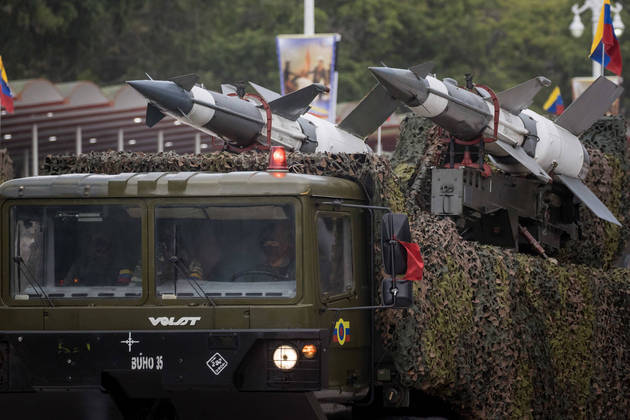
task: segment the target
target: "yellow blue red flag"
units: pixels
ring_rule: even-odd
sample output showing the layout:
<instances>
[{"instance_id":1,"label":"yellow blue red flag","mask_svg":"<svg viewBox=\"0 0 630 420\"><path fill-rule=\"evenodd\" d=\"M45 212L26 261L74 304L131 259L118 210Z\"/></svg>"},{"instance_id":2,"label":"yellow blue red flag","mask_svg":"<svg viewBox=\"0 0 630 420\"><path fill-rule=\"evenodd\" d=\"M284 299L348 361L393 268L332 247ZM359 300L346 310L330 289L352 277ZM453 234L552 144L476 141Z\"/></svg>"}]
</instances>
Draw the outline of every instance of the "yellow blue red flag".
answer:
<instances>
[{"instance_id":1,"label":"yellow blue red flag","mask_svg":"<svg viewBox=\"0 0 630 420\"><path fill-rule=\"evenodd\" d=\"M596 32L594 36L590 54L591 59L599 63L617 75L621 75L622 67L622 62L619 43L614 32L611 14L611 5L610 0L604 0L600 14Z\"/></svg>"},{"instance_id":2,"label":"yellow blue red flag","mask_svg":"<svg viewBox=\"0 0 630 420\"><path fill-rule=\"evenodd\" d=\"M564 106L562 97L560 91L559 87L555 87L546 101L543 106L543 109L548 112L553 114L560 115L564 110Z\"/></svg>"},{"instance_id":3,"label":"yellow blue red flag","mask_svg":"<svg viewBox=\"0 0 630 420\"><path fill-rule=\"evenodd\" d=\"M0 66L1 78L0 85L1 83L0 101L0 105L6 109L10 113L14 113L13 100L13 96L10 88L8 83L8 79L6 73L2 60L2 58L0 55Z\"/></svg>"}]
</instances>

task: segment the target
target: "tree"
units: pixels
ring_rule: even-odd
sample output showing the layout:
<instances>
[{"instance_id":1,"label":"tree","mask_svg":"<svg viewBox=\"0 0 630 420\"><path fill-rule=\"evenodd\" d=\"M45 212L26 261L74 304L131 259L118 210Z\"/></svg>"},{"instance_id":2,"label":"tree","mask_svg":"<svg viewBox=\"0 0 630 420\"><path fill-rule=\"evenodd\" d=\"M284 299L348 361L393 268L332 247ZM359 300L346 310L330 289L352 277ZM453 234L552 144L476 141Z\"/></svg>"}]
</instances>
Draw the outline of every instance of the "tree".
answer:
<instances>
[{"instance_id":1,"label":"tree","mask_svg":"<svg viewBox=\"0 0 630 420\"><path fill-rule=\"evenodd\" d=\"M276 34L302 32L303 14L301 2L282 0L264 0L257 2L242 0L218 0L211 2L196 0L81 0L6 0L0 8L0 35L6 40L2 54L11 79L46 77L56 82L85 78L101 84L121 83L125 80L143 77L145 72L160 78L195 72L208 87L217 88L220 83L248 79L277 90L279 82L275 42ZM472 73L476 82L485 84L499 91L538 75L544 75L560 86L567 103L570 96L570 77L590 74L590 30L578 39L572 38L568 30L573 0L531 0L516 2L508 0L316 0L316 32L336 32L342 35L338 57L339 101L358 100L375 82L366 67L383 63L390 66L405 67L432 60L439 77L455 77L463 84L464 73ZM622 56L630 58L630 45L624 42L628 35L621 36ZM623 19L629 23L628 12L624 8ZM542 104L545 95L541 94L535 103Z\"/></svg>"}]
</instances>

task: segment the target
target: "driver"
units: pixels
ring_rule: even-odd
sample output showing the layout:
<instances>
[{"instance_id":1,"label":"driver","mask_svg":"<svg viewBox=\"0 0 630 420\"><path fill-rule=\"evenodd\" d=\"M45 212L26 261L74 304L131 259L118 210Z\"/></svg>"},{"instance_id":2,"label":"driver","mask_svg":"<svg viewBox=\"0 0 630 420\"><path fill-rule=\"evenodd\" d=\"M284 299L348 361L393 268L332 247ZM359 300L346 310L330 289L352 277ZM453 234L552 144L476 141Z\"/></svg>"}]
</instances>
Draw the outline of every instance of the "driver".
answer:
<instances>
[{"instance_id":1,"label":"driver","mask_svg":"<svg viewBox=\"0 0 630 420\"><path fill-rule=\"evenodd\" d=\"M85 247L81 251L78 258L74 262L68 271L61 285L88 286L97 286L128 285L131 275L131 271L124 266L121 270L112 249L113 242L111 237L105 234L99 232L91 236Z\"/></svg>"},{"instance_id":2,"label":"driver","mask_svg":"<svg viewBox=\"0 0 630 420\"><path fill-rule=\"evenodd\" d=\"M287 279L294 278L295 274L295 263L293 241L290 224L285 221L272 224L266 227L261 233L259 243L265 258L264 262L258 269L270 272L282 279Z\"/></svg>"},{"instance_id":3,"label":"driver","mask_svg":"<svg viewBox=\"0 0 630 420\"><path fill-rule=\"evenodd\" d=\"M290 280L295 278L295 274L294 241L291 232L291 225L286 221L269 224L263 229L259 237L259 244L261 252L263 256L263 262L248 270L236 273L232 277L232 281L241 282L258 282L281 281Z\"/></svg>"}]
</instances>

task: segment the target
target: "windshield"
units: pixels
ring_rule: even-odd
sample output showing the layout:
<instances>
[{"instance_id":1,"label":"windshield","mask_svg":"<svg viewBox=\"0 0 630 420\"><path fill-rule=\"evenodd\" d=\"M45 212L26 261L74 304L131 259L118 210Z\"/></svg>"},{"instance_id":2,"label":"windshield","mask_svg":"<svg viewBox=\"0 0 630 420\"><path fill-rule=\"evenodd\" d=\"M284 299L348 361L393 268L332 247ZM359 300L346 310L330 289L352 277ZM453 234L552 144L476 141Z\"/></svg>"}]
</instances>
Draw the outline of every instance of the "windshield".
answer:
<instances>
[{"instance_id":1,"label":"windshield","mask_svg":"<svg viewBox=\"0 0 630 420\"><path fill-rule=\"evenodd\" d=\"M204 297L200 290L209 297L294 297L296 293L295 264L295 219L293 205L257 204L253 205L211 205L161 206L155 209L156 222L155 233L155 266L157 291L163 298L182 297Z\"/></svg>"},{"instance_id":2,"label":"windshield","mask_svg":"<svg viewBox=\"0 0 630 420\"><path fill-rule=\"evenodd\" d=\"M138 297L142 296L141 271L141 209L135 206L115 205L49 205L45 206L20 205L11 207L11 291L14 299L23 300L46 298L79 298Z\"/></svg>"}]
</instances>

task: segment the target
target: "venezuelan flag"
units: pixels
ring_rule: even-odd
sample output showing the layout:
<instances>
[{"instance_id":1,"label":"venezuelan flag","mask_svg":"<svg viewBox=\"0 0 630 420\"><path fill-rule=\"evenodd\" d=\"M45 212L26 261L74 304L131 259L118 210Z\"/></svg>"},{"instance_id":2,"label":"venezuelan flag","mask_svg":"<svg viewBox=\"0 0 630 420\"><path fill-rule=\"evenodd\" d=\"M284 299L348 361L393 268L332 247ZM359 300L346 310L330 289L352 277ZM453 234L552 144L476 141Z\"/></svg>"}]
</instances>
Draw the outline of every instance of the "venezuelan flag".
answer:
<instances>
[{"instance_id":1,"label":"venezuelan flag","mask_svg":"<svg viewBox=\"0 0 630 420\"><path fill-rule=\"evenodd\" d=\"M10 114L14 112L13 100L13 96L10 88L8 83L8 79L6 73L2 60L2 58L0 55L0 66L1 78L0 85L1 83L0 101L0 105L4 107Z\"/></svg>"},{"instance_id":2,"label":"venezuelan flag","mask_svg":"<svg viewBox=\"0 0 630 420\"><path fill-rule=\"evenodd\" d=\"M564 110L564 106L562 97L560 91L559 87L555 87L554 89L543 106L543 109L548 112L553 114L560 115Z\"/></svg>"},{"instance_id":3,"label":"venezuelan flag","mask_svg":"<svg viewBox=\"0 0 630 420\"><path fill-rule=\"evenodd\" d=\"M599 63L617 75L621 75L622 67L622 62L619 43L614 33L611 14L611 5L610 0L604 0L602 7L596 32L593 41L591 49L590 58ZM604 61L602 64L602 57Z\"/></svg>"}]
</instances>

